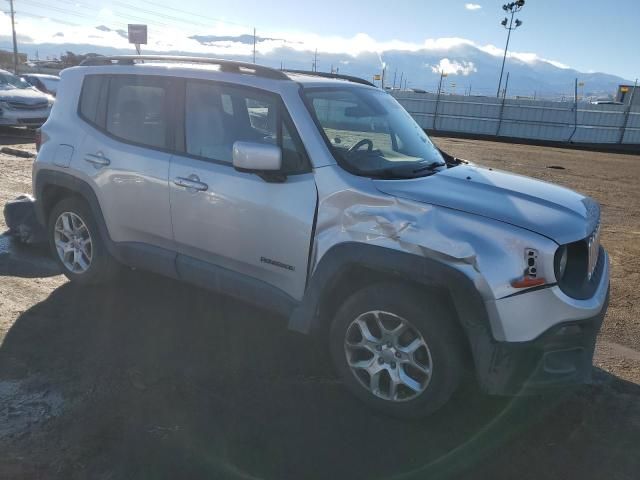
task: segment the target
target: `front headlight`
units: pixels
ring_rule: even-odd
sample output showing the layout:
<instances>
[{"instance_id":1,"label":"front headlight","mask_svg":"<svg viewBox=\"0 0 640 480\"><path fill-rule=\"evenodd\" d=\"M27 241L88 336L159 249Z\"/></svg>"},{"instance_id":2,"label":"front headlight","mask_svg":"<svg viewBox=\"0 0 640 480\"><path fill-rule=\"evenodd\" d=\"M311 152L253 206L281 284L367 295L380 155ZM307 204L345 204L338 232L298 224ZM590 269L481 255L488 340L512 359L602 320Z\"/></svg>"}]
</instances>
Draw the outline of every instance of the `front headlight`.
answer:
<instances>
[{"instance_id":1,"label":"front headlight","mask_svg":"<svg viewBox=\"0 0 640 480\"><path fill-rule=\"evenodd\" d=\"M562 280L566 271L568 260L568 248L565 244L557 250L555 257L556 269L556 277L557 281Z\"/></svg>"}]
</instances>

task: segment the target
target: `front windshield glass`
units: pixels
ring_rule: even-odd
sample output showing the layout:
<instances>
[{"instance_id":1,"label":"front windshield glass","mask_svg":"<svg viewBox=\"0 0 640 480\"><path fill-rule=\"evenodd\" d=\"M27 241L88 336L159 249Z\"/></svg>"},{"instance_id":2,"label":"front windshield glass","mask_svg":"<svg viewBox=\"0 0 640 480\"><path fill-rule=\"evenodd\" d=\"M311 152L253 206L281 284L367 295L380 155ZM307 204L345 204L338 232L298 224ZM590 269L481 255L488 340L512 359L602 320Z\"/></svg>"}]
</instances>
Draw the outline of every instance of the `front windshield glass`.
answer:
<instances>
[{"instance_id":1,"label":"front windshield glass","mask_svg":"<svg viewBox=\"0 0 640 480\"><path fill-rule=\"evenodd\" d=\"M0 88L6 89L11 88L15 88L24 89L32 87L30 84L21 78L11 74L7 72L8 73L0 73Z\"/></svg>"},{"instance_id":2,"label":"front windshield glass","mask_svg":"<svg viewBox=\"0 0 640 480\"><path fill-rule=\"evenodd\" d=\"M400 104L391 96L383 91L366 88L340 87L342 88L312 88L303 90L309 107L315 115L339 163L348 170L359 175L387 178L409 178L431 174L445 164L443 157L424 132Z\"/></svg>"}]
</instances>

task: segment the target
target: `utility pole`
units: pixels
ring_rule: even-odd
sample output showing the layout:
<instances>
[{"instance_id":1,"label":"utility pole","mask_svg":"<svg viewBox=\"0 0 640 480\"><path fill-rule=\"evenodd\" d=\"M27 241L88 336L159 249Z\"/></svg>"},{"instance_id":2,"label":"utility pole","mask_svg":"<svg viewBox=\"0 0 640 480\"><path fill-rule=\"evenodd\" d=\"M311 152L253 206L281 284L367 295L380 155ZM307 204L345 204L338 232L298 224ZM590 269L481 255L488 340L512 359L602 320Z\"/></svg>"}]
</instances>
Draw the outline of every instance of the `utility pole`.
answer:
<instances>
[{"instance_id":1,"label":"utility pole","mask_svg":"<svg viewBox=\"0 0 640 480\"><path fill-rule=\"evenodd\" d=\"M403 88L403 73L402 71L400 76L399 87L401 91Z\"/></svg>"},{"instance_id":2,"label":"utility pole","mask_svg":"<svg viewBox=\"0 0 640 480\"><path fill-rule=\"evenodd\" d=\"M318 55L317 48L315 50L313 63L312 64L312 71L315 72L317 71L318 64L317 57L318 59Z\"/></svg>"},{"instance_id":3,"label":"utility pole","mask_svg":"<svg viewBox=\"0 0 640 480\"><path fill-rule=\"evenodd\" d=\"M255 65L256 61L256 29L254 26L253 33L253 62Z\"/></svg>"},{"instance_id":4,"label":"utility pole","mask_svg":"<svg viewBox=\"0 0 640 480\"><path fill-rule=\"evenodd\" d=\"M498 124L495 136L499 136L502 123L504 110L505 106L507 92L509 80L509 71L507 74L505 85L505 89L504 87L499 115Z\"/></svg>"},{"instance_id":5,"label":"utility pole","mask_svg":"<svg viewBox=\"0 0 640 480\"><path fill-rule=\"evenodd\" d=\"M523 22L518 19L514 19L515 14L522 10L525 4L525 0L519 0L504 5L502 7L505 12L510 13L510 20L506 17L502 20L501 24L508 32L506 44L503 58L499 81L497 92L497 96L499 99L501 89L504 70L510 40L511 32L521 26Z\"/></svg>"},{"instance_id":6,"label":"utility pole","mask_svg":"<svg viewBox=\"0 0 640 480\"><path fill-rule=\"evenodd\" d=\"M397 67L394 71L394 76L393 85L392 89L395 90L396 85L397 73Z\"/></svg>"},{"instance_id":7,"label":"utility pole","mask_svg":"<svg viewBox=\"0 0 640 480\"><path fill-rule=\"evenodd\" d=\"M15 14L14 9L13 0L9 0L10 6L10 11L12 28L13 46L13 58L14 74L18 75L18 54L17 45L14 16Z\"/></svg>"}]
</instances>

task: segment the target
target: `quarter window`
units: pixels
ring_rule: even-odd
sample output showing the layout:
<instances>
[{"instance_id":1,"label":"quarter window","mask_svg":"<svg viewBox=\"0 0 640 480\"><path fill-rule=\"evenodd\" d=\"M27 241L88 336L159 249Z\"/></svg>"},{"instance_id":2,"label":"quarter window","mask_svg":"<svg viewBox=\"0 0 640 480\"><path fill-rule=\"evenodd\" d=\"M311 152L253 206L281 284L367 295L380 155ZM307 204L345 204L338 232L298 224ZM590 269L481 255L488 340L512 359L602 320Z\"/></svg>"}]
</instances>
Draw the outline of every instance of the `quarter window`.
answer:
<instances>
[{"instance_id":1,"label":"quarter window","mask_svg":"<svg viewBox=\"0 0 640 480\"><path fill-rule=\"evenodd\" d=\"M87 121L94 124L98 124L98 114L100 102L102 85L106 77L101 75L89 75L84 78L79 107L80 116Z\"/></svg>"},{"instance_id":2,"label":"quarter window","mask_svg":"<svg viewBox=\"0 0 640 480\"><path fill-rule=\"evenodd\" d=\"M167 88L167 82L164 78L150 77L144 77L114 76L110 79L107 112L106 130L116 137L135 143L154 147L165 148L167 144L167 114L166 110Z\"/></svg>"}]
</instances>

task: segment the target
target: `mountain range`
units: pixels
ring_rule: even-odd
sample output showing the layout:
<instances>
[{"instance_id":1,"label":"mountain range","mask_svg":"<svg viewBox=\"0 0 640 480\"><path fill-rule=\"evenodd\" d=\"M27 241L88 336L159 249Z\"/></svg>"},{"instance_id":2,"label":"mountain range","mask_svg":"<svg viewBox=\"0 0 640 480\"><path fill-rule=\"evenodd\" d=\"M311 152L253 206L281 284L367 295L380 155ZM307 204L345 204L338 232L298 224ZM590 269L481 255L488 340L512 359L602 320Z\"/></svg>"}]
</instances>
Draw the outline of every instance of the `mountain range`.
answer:
<instances>
[{"instance_id":1,"label":"mountain range","mask_svg":"<svg viewBox=\"0 0 640 480\"><path fill-rule=\"evenodd\" d=\"M385 65L385 86L404 86L432 91L437 91L441 73L445 72L441 88L447 93L486 95L496 95L502 57L495 48L481 47L470 41L436 42L428 48L406 49L398 48L381 51L361 51L354 54L318 51L317 53L296 43L282 38L256 37L257 63L278 68L310 70L317 57L317 69L321 71L335 71L372 80L374 75L381 74ZM631 82L620 77L604 73L591 73L579 72L564 65L529 54L513 55L507 59L504 78L509 73L508 94L541 98L573 98L575 78L579 81L579 95L587 97L605 97L616 93L618 85ZM253 35L190 35L178 42L143 46L143 53L203 55L247 61L252 61ZM133 46L126 48L127 31L100 25L95 27L96 39L101 34L117 35L121 41L116 47L94 40L94 35L88 35L85 43L76 39L67 43L63 32L54 35L56 41L35 43L23 38L19 46L20 51L28 54L29 58L57 57L66 51L77 53L119 54L134 53ZM3 35L0 39L0 48L11 50L10 39Z\"/></svg>"}]
</instances>

